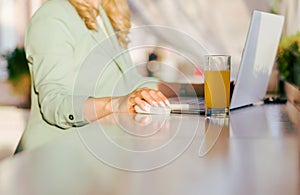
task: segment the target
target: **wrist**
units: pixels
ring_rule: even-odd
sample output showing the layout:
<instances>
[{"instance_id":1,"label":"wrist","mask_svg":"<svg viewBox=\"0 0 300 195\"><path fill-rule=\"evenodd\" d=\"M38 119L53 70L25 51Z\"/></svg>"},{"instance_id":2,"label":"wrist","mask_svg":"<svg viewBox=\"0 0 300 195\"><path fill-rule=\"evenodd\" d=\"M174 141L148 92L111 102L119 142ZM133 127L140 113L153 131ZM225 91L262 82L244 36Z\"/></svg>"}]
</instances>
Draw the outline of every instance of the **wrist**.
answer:
<instances>
[{"instance_id":1,"label":"wrist","mask_svg":"<svg viewBox=\"0 0 300 195\"><path fill-rule=\"evenodd\" d=\"M120 110L120 104L121 100L120 102L120 97L112 97L110 100L110 102L108 106L109 106L108 109L108 111L109 109L111 113L115 112L119 112Z\"/></svg>"}]
</instances>

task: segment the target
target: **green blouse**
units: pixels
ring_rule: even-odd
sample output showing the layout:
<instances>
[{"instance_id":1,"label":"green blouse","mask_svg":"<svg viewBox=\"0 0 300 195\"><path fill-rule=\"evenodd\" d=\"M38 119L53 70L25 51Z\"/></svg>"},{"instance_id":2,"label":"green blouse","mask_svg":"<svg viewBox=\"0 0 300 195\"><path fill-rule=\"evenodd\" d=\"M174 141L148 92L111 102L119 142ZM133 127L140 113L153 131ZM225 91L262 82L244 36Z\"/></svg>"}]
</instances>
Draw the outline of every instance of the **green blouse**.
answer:
<instances>
[{"instance_id":1,"label":"green blouse","mask_svg":"<svg viewBox=\"0 0 300 195\"><path fill-rule=\"evenodd\" d=\"M26 150L34 148L51 140L57 136L76 129L88 123L83 116L83 109L84 101L89 97L105 97L129 94L134 88L147 86L152 88L156 81L144 78L138 74L131 61L127 50L120 47L109 20L102 7L99 8L100 14L109 37L100 29L97 31L87 29L84 22L79 16L74 7L66 0L49 0L34 14L28 26L25 39L25 49L32 80L32 104L28 123L20 142L19 147Z\"/></svg>"}]
</instances>

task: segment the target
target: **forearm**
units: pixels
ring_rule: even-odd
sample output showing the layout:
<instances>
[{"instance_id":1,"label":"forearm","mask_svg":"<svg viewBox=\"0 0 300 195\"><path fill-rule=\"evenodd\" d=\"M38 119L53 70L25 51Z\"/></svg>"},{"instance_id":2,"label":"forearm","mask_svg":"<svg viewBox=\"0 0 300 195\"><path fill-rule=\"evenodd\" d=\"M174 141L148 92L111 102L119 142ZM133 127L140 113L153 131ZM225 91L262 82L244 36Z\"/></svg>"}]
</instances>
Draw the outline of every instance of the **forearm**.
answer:
<instances>
[{"instance_id":1,"label":"forearm","mask_svg":"<svg viewBox=\"0 0 300 195\"><path fill-rule=\"evenodd\" d=\"M113 105L113 101L111 97L105 97L101 98L89 98L85 101L84 106L84 118L90 122L92 122L103 117L112 113L114 109L112 105ZM114 101L116 101L115 99Z\"/></svg>"}]
</instances>

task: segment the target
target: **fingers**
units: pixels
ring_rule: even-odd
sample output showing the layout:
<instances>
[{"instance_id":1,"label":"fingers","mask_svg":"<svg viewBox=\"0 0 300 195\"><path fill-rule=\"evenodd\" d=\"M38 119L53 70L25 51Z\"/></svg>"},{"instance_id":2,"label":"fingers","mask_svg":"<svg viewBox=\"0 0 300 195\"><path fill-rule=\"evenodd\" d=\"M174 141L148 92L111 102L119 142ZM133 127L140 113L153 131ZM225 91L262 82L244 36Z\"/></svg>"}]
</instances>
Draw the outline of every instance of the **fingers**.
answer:
<instances>
[{"instance_id":1,"label":"fingers","mask_svg":"<svg viewBox=\"0 0 300 195\"><path fill-rule=\"evenodd\" d=\"M140 97L135 97L134 100L134 105L139 105L143 110L147 111L151 108L148 107L150 106L146 104L145 103Z\"/></svg>"},{"instance_id":2,"label":"fingers","mask_svg":"<svg viewBox=\"0 0 300 195\"><path fill-rule=\"evenodd\" d=\"M170 105L169 102L162 92L155 90L147 88L139 88L130 94L129 103L131 106L138 105L143 109L146 111L149 109L149 105L145 104L144 100L152 106L158 107L159 106L163 107L167 107Z\"/></svg>"},{"instance_id":3,"label":"fingers","mask_svg":"<svg viewBox=\"0 0 300 195\"><path fill-rule=\"evenodd\" d=\"M170 104L169 100L164 96L166 95L163 95L163 93L159 91L157 91L157 95L161 98L159 99L162 99L162 103L167 106L168 106L169 108Z\"/></svg>"},{"instance_id":4,"label":"fingers","mask_svg":"<svg viewBox=\"0 0 300 195\"><path fill-rule=\"evenodd\" d=\"M152 90L146 89L141 92L142 98L143 99L151 105L156 107L159 106L164 107L169 106L167 99L161 92L156 90Z\"/></svg>"}]
</instances>

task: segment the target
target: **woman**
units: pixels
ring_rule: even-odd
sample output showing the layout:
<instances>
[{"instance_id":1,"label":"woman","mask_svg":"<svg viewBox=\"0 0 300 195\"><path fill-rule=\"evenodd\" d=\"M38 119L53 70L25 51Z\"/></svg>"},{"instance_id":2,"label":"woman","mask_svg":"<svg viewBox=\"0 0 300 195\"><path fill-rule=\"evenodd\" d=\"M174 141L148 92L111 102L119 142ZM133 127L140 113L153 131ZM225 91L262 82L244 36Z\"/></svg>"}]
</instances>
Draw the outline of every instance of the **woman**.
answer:
<instances>
[{"instance_id":1,"label":"woman","mask_svg":"<svg viewBox=\"0 0 300 195\"><path fill-rule=\"evenodd\" d=\"M117 50L124 51L128 43L128 31L130 28L130 15L128 6L126 0L48 0L35 14L32 18L28 27L25 40L25 49L32 80L32 100L31 111L28 123L18 148L22 150L32 149L51 140L57 136L63 134L65 129L72 130L79 126L89 123L114 112L134 112L134 105L138 105L146 110L143 100L154 106L168 106L167 98L158 90L147 88L139 88L127 91L127 95L117 96L113 96L112 89L116 84L115 77L122 78L124 71L133 67L126 52L122 52L120 59L113 60L101 75L101 78L105 78L105 85L101 84L96 87L94 93L83 94L78 92L90 83L80 83L79 89L74 91L74 87L76 85L76 77L80 72L81 65L84 60L94 48L102 42L107 39L111 40L112 48ZM117 37L111 36L116 32ZM134 77L140 77L137 73Z\"/></svg>"}]
</instances>

